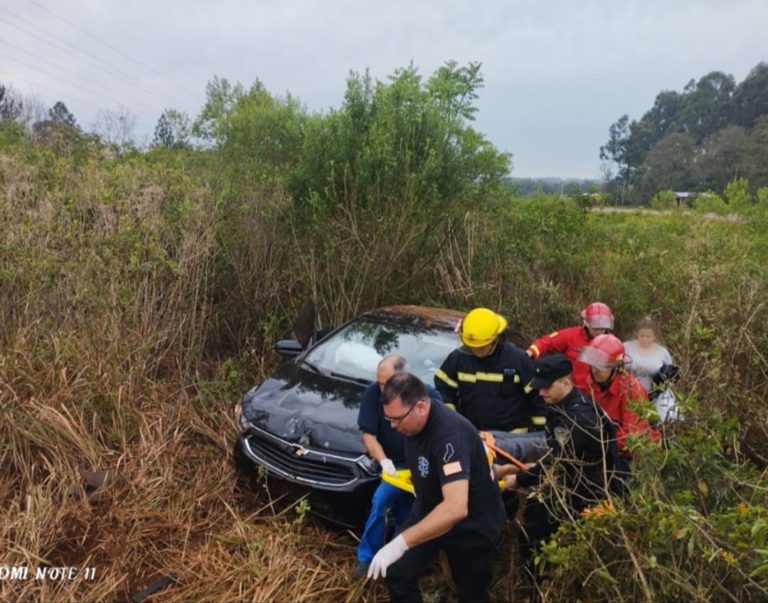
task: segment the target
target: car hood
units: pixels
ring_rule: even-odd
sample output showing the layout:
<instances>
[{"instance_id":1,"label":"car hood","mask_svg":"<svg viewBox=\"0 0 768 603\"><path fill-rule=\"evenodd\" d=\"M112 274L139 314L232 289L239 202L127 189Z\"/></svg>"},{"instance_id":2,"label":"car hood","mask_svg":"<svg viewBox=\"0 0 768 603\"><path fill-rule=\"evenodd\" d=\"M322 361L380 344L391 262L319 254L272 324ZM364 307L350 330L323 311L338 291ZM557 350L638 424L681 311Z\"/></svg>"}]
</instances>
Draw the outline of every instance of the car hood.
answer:
<instances>
[{"instance_id":1,"label":"car hood","mask_svg":"<svg viewBox=\"0 0 768 603\"><path fill-rule=\"evenodd\" d=\"M334 377L318 374L293 362L288 362L280 367L272 376L259 386L255 387L245 394L242 404L242 413L250 423L288 441L306 446L358 454L366 453L357 423L358 411L365 386Z\"/></svg>"}]
</instances>

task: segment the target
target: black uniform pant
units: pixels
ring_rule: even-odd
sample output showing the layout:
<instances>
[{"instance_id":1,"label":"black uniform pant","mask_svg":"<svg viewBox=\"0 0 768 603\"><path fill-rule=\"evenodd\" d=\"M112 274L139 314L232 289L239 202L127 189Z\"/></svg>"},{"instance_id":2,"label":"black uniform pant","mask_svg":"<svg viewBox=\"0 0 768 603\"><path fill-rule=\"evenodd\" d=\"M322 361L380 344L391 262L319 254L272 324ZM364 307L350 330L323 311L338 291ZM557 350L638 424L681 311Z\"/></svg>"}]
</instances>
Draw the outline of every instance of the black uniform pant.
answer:
<instances>
[{"instance_id":1,"label":"black uniform pant","mask_svg":"<svg viewBox=\"0 0 768 603\"><path fill-rule=\"evenodd\" d=\"M533 570L533 558L542 543L558 530L560 523L544 502L533 499L529 499L524 510L523 519L523 532L521 536L521 553L529 570Z\"/></svg>"},{"instance_id":2,"label":"black uniform pant","mask_svg":"<svg viewBox=\"0 0 768 603\"><path fill-rule=\"evenodd\" d=\"M433 540L410 549L396 562L388 568L386 579L391 601L395 603L421 603L422 599L418 581L424 569L434 558L441 548L445 550L460 603L478 603L490 601L488 591L493 575L493 565L497 550L497 542L480 547L473 547L442 545Z\"/></svg>"}]
</instances>

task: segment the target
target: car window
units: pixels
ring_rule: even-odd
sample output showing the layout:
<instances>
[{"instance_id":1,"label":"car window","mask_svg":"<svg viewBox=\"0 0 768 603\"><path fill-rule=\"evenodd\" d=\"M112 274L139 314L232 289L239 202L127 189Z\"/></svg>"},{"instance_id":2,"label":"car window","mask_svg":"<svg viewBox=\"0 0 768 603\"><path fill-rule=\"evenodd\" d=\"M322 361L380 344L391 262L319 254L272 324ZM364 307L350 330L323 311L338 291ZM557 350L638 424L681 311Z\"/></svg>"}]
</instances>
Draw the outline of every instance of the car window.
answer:
<instances>
[{"instance_id":1,"label":"car window","mask_svg":"<svg viewBox=\"0 0 768 603\"><path fill-rule=\"evenodd\" d=\"M361 319L354 321L324 340L307 355L306 360L325 372L340 373L355 379L362 379L370 382L374 381L378 362L385 356L395 354L405 357L408 363L408 369L428 384L432 384L434 372L438 369L448 354L457 347L457 336L451 331L425 328L408 325L385 324Z\"/></svg>"}]
</instances>

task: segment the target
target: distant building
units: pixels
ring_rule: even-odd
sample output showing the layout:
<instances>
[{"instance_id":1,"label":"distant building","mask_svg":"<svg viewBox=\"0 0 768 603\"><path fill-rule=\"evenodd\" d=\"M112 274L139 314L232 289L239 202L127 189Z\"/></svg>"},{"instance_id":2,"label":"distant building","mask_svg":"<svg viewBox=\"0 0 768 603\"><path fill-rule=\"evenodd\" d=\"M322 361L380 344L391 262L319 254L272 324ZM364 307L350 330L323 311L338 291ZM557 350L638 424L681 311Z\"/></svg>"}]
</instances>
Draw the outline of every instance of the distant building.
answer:
<instances>
[{"instance_id":1,"label":"distant building","mask_svg":"<svg viewBox=\"0 0 768 603\"><path fill-rule=\"evenodd\" d=\"M697 193L691 192L674 192L675 197L676 205L677 206L685 205L689 207L692 206L693 202L697 195Z\"/></svg>"}]
</instances>

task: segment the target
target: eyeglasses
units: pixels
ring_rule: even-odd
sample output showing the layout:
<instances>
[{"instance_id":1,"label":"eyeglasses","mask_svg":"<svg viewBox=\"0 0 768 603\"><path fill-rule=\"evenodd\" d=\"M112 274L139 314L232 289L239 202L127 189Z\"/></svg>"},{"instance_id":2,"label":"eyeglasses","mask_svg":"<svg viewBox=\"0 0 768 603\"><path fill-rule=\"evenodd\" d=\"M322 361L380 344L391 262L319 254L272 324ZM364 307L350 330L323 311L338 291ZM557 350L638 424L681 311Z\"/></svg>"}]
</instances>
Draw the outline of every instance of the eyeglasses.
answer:
<instances>
[{"instance_id":1,"label":"eyeglasses","mask_svg":"<svg viewBox=\"0 0 768 603\"><path fill-rule=\"evenodd\" d=\"M385 414L383 418L391 424L398 424L402 422L413 410L416 406L417 402L405 413L399 417L390 417Z\"/></svg>"}]
</instances>

